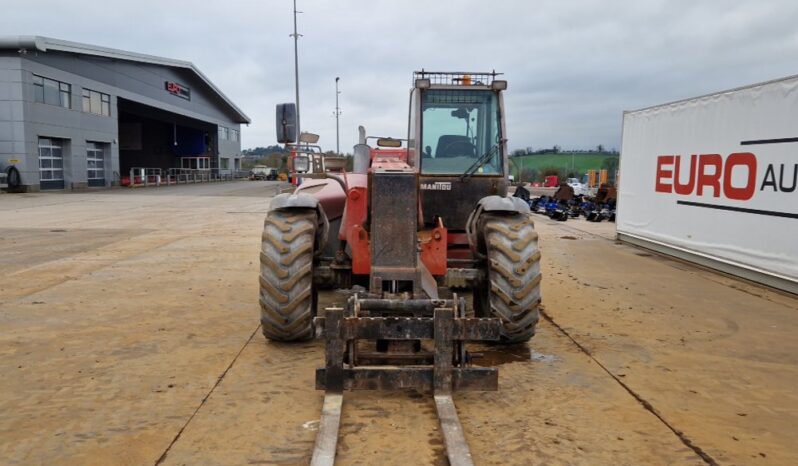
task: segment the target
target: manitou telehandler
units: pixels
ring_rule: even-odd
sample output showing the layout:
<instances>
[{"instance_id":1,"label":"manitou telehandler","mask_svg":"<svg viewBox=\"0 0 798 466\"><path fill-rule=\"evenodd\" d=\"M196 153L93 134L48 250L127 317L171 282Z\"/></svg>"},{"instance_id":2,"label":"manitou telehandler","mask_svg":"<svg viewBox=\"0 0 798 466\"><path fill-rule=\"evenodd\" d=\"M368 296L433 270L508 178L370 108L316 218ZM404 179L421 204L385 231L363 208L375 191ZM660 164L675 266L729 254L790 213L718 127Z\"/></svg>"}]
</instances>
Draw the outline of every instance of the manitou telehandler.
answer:
<instances>
[{"instance_id":1,"label":"manitou telehandler","mask_svg":"<svg viewBox=\"0 0 798 466\"><path fill-rule=\"evenodd\" d=\"M344 389L413 389L433 391L450 464L473 464L452 400L452 390L497 390L498 373L496 368L470 367L466 341L526 342L535 333L540 299L540 251L528 205L519 198L508 197L508 167L503 98L507 83L495 73L421 71L414 73L410 95L407 138L373 138L361 128L352 172L304 174L302 184L292 193L274 197L265 221L260 259L260 297L262 331L267 338L278 341L309 340L320 332L325 338L326 364L316 372L316 387L327 391L311 464L333 464ZM292 103L277 107L277 130L280 143L296 141ZM344 304L317 312L317 289L329 287L354 291ZM366 143L375 139L376 149ZM473 297L468 303L463 294Z\"/></svg>"}]
</instances>

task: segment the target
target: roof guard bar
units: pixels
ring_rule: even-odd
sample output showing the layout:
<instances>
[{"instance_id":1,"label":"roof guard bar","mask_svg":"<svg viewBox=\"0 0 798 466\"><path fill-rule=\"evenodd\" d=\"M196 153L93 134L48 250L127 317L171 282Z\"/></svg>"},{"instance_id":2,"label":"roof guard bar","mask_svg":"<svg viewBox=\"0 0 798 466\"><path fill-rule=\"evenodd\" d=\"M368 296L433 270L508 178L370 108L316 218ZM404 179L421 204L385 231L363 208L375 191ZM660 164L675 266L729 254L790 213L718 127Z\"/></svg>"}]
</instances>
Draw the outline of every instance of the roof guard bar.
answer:
<instances>
[{"instance_id":1,"label":"roof guard bar","mask_svg":"<svg viewBox=\"0 0 798 466\"><path fill-rule=\"evenodd\" d=\"M413 76L413 85L417 79L429 79L431 84L444 85L462 85L463 77L469 75L472 85L483 85L487 86L491 85L497 76L503 75L503 73L498 73L493 70L489 72L450 71L445 72L435 71L427 71L423 69L420 71L414 71Z\"/></svg>"}]
</instances>

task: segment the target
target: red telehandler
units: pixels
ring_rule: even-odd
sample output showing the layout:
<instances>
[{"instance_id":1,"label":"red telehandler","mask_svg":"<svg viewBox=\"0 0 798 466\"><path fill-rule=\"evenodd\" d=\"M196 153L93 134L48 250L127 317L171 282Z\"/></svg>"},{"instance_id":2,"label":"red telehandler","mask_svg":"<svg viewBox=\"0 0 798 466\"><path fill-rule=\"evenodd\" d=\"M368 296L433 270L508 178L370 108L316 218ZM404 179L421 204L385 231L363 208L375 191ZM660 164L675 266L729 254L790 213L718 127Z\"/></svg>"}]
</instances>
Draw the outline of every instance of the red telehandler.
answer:
<instances>
[{"instance_id":1,"label":"red telehandler","mask_svg":"<svg viewBox=\"0 0 798 466\"><path fill-rule=\"evenodd\" d=\"M303 182L293 193L278 195L272 200L263 231L260 276L261 325L266 338L279 341L309 340L321 332L325 340L325 366L316 371L316 388L327 391L312 464L333 464L344 389L413 389L433 391L450 464L474 464L451 397L454 390L498 390L497 368L471 367L466 341L492 341L509 344L526 342L534 335L540 300L540 251L528 204L508 195L508 167L503 98L507 83L496 73L418 71L413 74L407 138L368 138L361 127L360 143L355 147L353 172L303 174ZM278 105L277 129L279 142L296 141L292 104ZM317 312L317 289L355 290L344 304ZM310 165L295 158L294 165ZM367 144L376 139L376 148Z\"/></svg>"}]
</instances>

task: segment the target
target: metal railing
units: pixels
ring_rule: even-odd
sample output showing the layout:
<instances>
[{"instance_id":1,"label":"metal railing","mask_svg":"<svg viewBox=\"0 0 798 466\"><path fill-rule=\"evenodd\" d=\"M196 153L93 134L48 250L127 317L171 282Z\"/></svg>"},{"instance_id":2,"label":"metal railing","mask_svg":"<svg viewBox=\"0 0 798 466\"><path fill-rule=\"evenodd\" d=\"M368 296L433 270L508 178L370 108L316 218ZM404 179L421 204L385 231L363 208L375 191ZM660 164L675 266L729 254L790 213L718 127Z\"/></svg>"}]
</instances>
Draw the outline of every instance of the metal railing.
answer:
<instances>
[{"instance_id":1,"label":"metal railing","mask_svg":"<svg viewBox=\"0 0 798 466\"><path fill-rule=\"evenodd\" d=\"M159 168L135 167L130 169L130 186L149 186L151 185L160 186L162 178L162 170Z\"/></svg>"},{"instance_id":2,"label":"metal railing","mask_svg":"<svg viewBox=\"0 0 798 466\"><path fill-rule=\"evenodd\" d=\"M470 85L491 85L495 79L504 73L498 73L494 71L488 72L478 72L456 71L449 72L429 71L422 70L413 72L413 85L416 79L429 79L431 84L448 85L463 85L466 75L470 80Z\"/></svg>"},{"instance_id":3,"label":"metal railing","mask_svg":"<svg viewBox=\"0 0 798 466\"><path fill-rule=\"evenodd\" d=\"M248 172L244 170L220 169L216 168L208 169L172 168L167 169L146 167L135 167L130 169L130 187L142 187L168 185L199 183L217 181L228 181L248 177Z\"/></svg>"},{"instance_id":4,"label":"metal railing","mask_svg":"<svg viewBox=\"0 0 798 466\"><path fill-rule=\"evenodd\" d=\"M170 168L168 171L168 180L170 183L179 184L195 183L213 181L213 172L209 169L200 169L178 168Z\"/></svg>"}]
</instances>

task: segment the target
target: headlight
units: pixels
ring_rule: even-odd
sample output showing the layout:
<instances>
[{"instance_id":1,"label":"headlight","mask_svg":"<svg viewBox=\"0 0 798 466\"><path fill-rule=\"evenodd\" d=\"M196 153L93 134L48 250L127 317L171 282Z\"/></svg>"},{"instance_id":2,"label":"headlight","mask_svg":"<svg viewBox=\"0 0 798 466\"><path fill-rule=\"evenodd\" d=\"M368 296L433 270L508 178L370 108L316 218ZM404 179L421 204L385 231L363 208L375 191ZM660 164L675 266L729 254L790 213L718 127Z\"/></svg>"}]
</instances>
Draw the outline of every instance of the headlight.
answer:
<instances>
[{"instance_id":1,"label":"headlight","mask_svg":"<svg viewBox=\"0 0 798 466\"><path fill-rule=\"evenodd\" d=\"M310 164L308 157L303 155L297 155L294 159L294 168L295 172L308 172Z\"/></svg>"}]
</instances>

